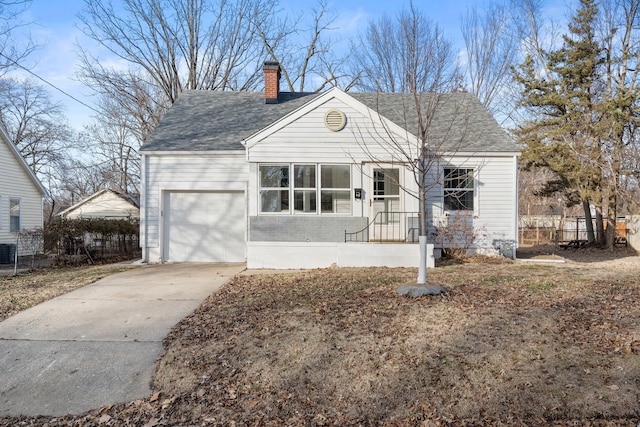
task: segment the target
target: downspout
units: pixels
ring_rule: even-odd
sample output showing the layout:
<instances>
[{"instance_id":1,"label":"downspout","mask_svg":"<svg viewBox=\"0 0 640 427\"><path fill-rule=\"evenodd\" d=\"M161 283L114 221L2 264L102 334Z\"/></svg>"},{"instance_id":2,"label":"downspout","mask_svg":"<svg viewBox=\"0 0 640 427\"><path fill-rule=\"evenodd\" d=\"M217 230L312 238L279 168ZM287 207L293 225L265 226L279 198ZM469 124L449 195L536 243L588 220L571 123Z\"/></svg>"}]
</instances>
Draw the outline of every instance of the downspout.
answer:
<instances>
[{"instance_id":1,"label":"downspout","mask_svg":"<svg viewBox=\"0 0 640 427\"><path fill-rule=\"evenodd\" d=\"M148 247L146 227L147 220L146 204L147 206L146 199L148 180L146 176L147 165L146 167L147 157L145 154L141 154L141 175L143 179L144 185L141 186L140 202L140 219L139 230L140 234L139 243L142 250L142 261L145 263L149 263Z\"/></svg>"},{"instance_id":2,"label":"downspout","mask_svg":"<svg viewBox=\"0 0 640 427\"><path fill-rule=\"evenodd\" d=\"M512 259L516 260L516 254L519 243L518 238L519 240L519 181L518 157L517 153L514 157L514 174L515 178L514 185L514 211L515 215L514 228L514 244L512 256Z\"/></svg>"}]
</instances>

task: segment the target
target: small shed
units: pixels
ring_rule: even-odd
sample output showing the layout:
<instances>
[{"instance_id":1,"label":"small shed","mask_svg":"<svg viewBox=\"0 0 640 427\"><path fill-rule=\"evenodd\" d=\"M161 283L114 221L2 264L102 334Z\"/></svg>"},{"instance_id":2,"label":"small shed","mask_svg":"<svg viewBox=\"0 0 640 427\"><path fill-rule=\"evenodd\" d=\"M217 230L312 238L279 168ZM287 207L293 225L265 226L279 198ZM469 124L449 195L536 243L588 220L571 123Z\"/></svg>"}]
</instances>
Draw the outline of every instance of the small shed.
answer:
<instances>
[{"instance_id":1,"label":"small shed","mask_svg":"<svg viewBox=\"0 0 640 427\"><path fill-rule=\"evenodd\" d=\"M63 249L64 253L69 255L88 254L91 258L127 254L139 247L138 223L140 216L140 211L138 198L109 189L103 189L66 209L58 214L63 224L69 221L79 221L67 231L73 229L74 237L64 233ZM133 225L135 232L131 233L131 227L121 224L117 225L120 220ZM107 225L112 222L113 226Z\"/></svg>"},{"instance_id":2,"label":"small shed","mask_svg":"<svg viewBox=\"0 0 640 427\"><path fill-rule=\"evenodd\" d=\"M65 219L95 218L112 219L136 219L140 217L140 210L138 200L132 196L108 189L104 189L99 191L59 213L58 215Z\"/></svg>"}]
</instances>

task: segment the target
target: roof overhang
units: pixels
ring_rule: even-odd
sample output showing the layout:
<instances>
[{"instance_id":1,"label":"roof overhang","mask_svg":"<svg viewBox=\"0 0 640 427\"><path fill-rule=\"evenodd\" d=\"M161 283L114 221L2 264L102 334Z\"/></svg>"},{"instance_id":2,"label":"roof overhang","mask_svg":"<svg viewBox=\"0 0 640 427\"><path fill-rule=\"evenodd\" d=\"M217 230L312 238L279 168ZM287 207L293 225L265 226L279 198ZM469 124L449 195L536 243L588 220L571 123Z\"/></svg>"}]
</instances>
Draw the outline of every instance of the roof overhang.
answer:
<instances>
[{"instance_id":1,"label":"roof overhang","mask_svg":"<svg viewBox=\"0 0 640 427\"><path fill-rule=\"evenodd\" d=\"M23 168L31 180L40 192L43 197L49 194L36 175L26 162L26 161L17 148L11 141L6 132L2 126L0 126L0 136L7 146L18 162Z\"/></svg>"},{"instance_id":2,"label":"roof overhang","mask_svg":"<svg viewBox=\"0 0 640 427\"><path fill-rule=\"evenodd\" d=\"M142 151L139 153L143 156L147 155L162 156L189 156L196 155L200 156L204 155L209 156L218 156L233 157L237 156L240 157L244 157L245 153L244 149L240 150L214 150L192 151L177 151L179 150L171 151L161 151L163 150L154 151L156 150Z\"/></svg>"},{"instance_id":3,"label":"roof overhang","mask_svg":"<svg viewBox=\"0 0 640 427\"><path fill-rule=\"evenodd\" d=\"M440 155L443 157L484 157L482 158L491 157L518 157L522 154L518 151L478 151L472 152L459 151L455 152L445 152Z\"/></svg>"},{"instance_id":4,"label":"roof overhang","mask_svg":"<svg viewBox=\"0 0 640 427\"><path fill-rule=\"evenodd\" d=\"M271 135L278 131L332 99L337 99L362 114L363 116L368 117L387 132L400 136L410 142L414 143L418 141L417 137L398 125L336 87L333 87L327 91L263 129L250 136L241 142L248 150Z\"/></svg>"},{"instance_id":5,"label":"roof overhang","mask_svg":"<svg viewBox=\"0 0 640 427\"><path fill-rule=\"evenodd\" d=\"M103 189L98 191L77 203L58 213L57 215L64 218L67 214L77 209L83 205L93 200L106 193L110 192L119 197L127 203L131 204L134 208L139 209L139 206L137 206L131 200L119 193L110 189Z\"/></svg>"}]
</instances>

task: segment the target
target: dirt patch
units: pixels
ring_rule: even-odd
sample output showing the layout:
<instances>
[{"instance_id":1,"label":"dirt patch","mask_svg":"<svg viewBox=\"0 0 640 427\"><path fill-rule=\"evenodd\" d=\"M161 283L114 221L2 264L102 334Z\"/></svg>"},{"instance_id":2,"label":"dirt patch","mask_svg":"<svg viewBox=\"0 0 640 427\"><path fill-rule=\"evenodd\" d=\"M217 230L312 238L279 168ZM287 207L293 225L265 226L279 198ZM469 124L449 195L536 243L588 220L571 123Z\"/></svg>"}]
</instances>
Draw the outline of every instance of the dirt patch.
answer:
<instances>
[{"instance_id":1,"label":"dirt patch","mask_svg":"<svg viewBox=\"0 0 640 427\"><path fill-rule=\"evenodd\" d=\"M551 245L540 245L542 246L525 247L517 248L517 259L555 259L584 264L585 263L591 264L604 262L625 263L638 260L638 253L633 249L629 247L617 247L612 250L605 250L592 247L578 248L579 249L571 248L565 249Z\"/></svg>"},{"instance_id":2,"label":"dirt patch","mask_svg":"<svg viewBox=\"0 0 640 427\"><path fill-rule=\"evenodd\" d=\"M9 425L216 425L549 425L636 426L640 415L640 260L636 257L625 261L625 269L615 268L618 260L589 263L568 260L564 265L513 262L452 264L429 271L429 280L450 290L445 296L414 299L397 295L396 288L416 278L415 269L326 269L290 274L238 276L191 315L178 324L165 341L167 352L159 361L152 398L104 408L76 417L1 420Z\"/></svg>"}]
</instances>

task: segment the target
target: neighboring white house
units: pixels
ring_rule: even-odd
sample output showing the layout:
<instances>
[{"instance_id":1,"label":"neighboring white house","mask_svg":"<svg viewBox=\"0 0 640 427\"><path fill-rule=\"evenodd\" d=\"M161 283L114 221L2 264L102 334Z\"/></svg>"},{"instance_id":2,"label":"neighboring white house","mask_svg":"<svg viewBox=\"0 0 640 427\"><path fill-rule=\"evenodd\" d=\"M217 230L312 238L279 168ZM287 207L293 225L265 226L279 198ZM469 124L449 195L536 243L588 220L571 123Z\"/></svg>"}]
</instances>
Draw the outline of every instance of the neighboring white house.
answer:
<instances>
[{"instance_id":1,"label":"neighboring white house","mask_svg":"<svg viewBox=\"0 0 640 427\"><path fill-rule=\"evenodd\" d=\"M57 215L65 220L86 219L129 220L137 220L141 216L138 201L132 196L109 189L103 189L62 211ZM113 253L120 253L138 245L137 238L127 235L119 238L107 237L97 230L86 232L82 238L76 239L73 243L66 241L65 251L72 253L83 250L81 244L88 250L99 250L102 255Z\"/></svg>"},{"instance_id":2,"label":"neighboring white house","mask_svg":"<svg viewBox=\"0 0 640 427\"><path fill-rule=\"evenodd\" d=\"M140 210L137 200L128 195L120 193L110 189L103 189L62 211L58 215L66 219L91 218L118 219L137 219L140 215Z\"/></svg>"},{"instance_id":3,"label":"neighboring white house","mask_svg":"<svg viewBox=\"0 0 640 427\"><path fill-rule=\"evenodd\" d=\"M304 268L334 266L417 266L419 245L394 243L416 241L418 202L410 193L418 193L413 173L390 148L390 139L410 150L415 146L415 111L412 95L347 93L335 88L322 93L279 93L279 64L265 63L265 93L198 91L184 91L142 147L141 242L145 262L247 262L248 268ZM430 138L438 141L438 161L427 174L432 183L426 200L430 227L462 216L477 230L481 230L472 250L498 254L507 247L513 255L517 240L517 148L474 96L462 92L425 97L425 103L436 99L439 104L430 129Z\"/></svg>"},{"instance_id":4,"label":"neighboring white house","mask_svg":"<svg viewBox=\"0 0 640 427\"><path fill-rule=\"evenodd\" d=\"M4 130L0 128L0 244L4 245L11 244L16 244L18 232L25 229L43 228L43 199L46 191L36 176L27 164L16 147L9 139Z\"/></svg>"}]
</instances>

